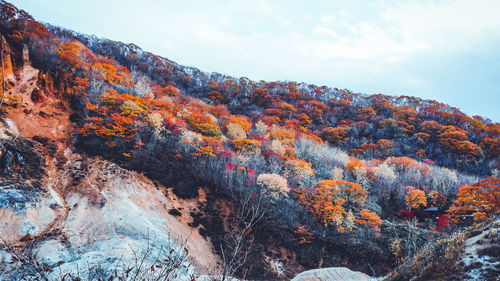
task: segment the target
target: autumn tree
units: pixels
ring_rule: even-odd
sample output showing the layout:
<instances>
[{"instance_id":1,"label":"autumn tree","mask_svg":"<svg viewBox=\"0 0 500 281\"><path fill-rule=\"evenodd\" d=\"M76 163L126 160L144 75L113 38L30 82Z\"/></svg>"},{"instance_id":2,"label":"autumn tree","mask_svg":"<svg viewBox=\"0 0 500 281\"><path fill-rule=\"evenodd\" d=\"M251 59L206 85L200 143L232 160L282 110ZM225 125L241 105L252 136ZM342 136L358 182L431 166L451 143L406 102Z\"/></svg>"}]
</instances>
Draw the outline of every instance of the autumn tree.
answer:
<instances>
[{"instance_id":1,"label":"autumn tree","mask_svg":"<svg viewBox=\"0 0 500 281\"><path fill-rule=\"evenodd\" d=\"M256 88L252 96L254 103L258 105L262 106L266 104L266 97L267 97L269 93L269 89L263 88Z\"/></svg>"},{"instance_id":2,"label":"autumn tree","mask_svg":"<svg viewBox=\"0 0 500 281\"><path fill-rule=\"evenodd\" d=\"M416 189L415 187L411 186L407 186L407 193L405 197L405 202L408 209L411 212L412 209L414 209L427 206L427 201L425 193L423 190Z\"/></svg>"},{"instance_id":3,"label":"autumn tree","mask_svg":"<svg viewBox=\"0 0 500 281\"><path fill-rule=\"evenodd\" d=\"M303 127L309 128L312 124L312 122L308 115L304 113L301 113L298 117L298 119Z\"/></svg>"},{"instance_id":4,"label":"autumn tree","mask_svg":"<svg viewBox=\"0 0 500 281\"><path fill-rule=\"evenodd\" d=\"M212 91L207 94L209 95L207 95L210 100L216 103L222 103L224 101L224 97L223 96L220 92L216 91Z\"/></svg>"},{"instance_id":5,"label":"autumn tree","mask_svg":"<svg viewBox=\"0 0 500 281\"><path fill-rule=\"evenodd\" d=\"M311 215L324 224L323 239L326 235L326 228L330 225L335 225L338 231L342 233L347 230L350 231L355 223L367 225L378 231L382 220L373 212L362 208L367 197L365 190L359 184L342 180L322 180L317 183L313 189L300 189L296 190L296 195L299 203L307 208ZM354 215L354 212L358 214L357 219ZM321 267L323 258L318 266ZM324 245L321 252L324 254Z\"/></svg>"},{"instance_id":6,"label":"autumn tree","mask_svg":"<svg viewBox=\"0 0 500 281\"><path fill-rule=\"evenodd\" d=\"M485 137L480 143L481 148L485 151L488 159L495 159L499 157L500 155L500 140L487 137Z\"/></svg>"},{"instance_id":7,"label":"autumn tree","mask_svg":"<svg viewBox=\"0 0 500 281\"><path fill-rule=\"evenodd\" d=\"M126 67L120 65L116 66L113 61L108 60L104 59L100 59L102 60L96 62L93 66L94 71L100 79L104 80L112 84L120 84L128 86L132 85L131 84L131 78L130 73Z\"/></svg>"},{"instance_id":8,"label":"autumn tree","mask_svg":"<svg viewBox=\"0 0 500 281\"><path fill-rule=\"evenodd\" d=\"M323 180L316 183L315 188L311 190L299 190L297 194L300 203L304 205L311 213L314 217L323 222L330 225L335 224L338 231L343 232L345 231L344 222L344 217L348 211L356 212L361 210L367 197L367 194L360 184L343 180Z\"/></svg>"},{"instance_id":9,"label":"autumn tree","mask_svg":"<svg viewBox=\"0 0 500 281\"><path fill-rule=\"evenodd\" d=\"M359 211L358 216L359 218L355 219L355 222L359 224L366 225L370 227L376 231L377 236L380 230L380 226L382 222L381 218L374 212L366 209L361 209L363 210Z\"/></svg>"},{"instance_id":10,"label":"autumn tree","mask_svg":"<svg viewBox=\"0 0 500 281\"><path fill-rule=\"evenodd\" d=\"M375 110L371 107L363 107L365 108L358 109L358 115L359 119L364 120L368 120L374 117L376 114Z\"/></svg>"},{"instance_id":11,"label":"autumn tree","mask_svg":"<svg viewBox=\"0 0 500 281\"><path fill-rule=\"evenodd\" d=\"M340 126L338 127L329 127L322 130L321 135L322 139L334 145L341 145L348 140L348 131L349 127L345 126Z\"/></svg>"},{"instance_id":12,"label":"autumn tree","mask_svg":"<svg viewBox=\"0 0 500 281\"><path fill-rule=\"evenodd\" d=\"M452 222L457 223L461 223L467 216L472 216L476 222L480 222L489 216L497 214L500 210L500 177L489 177L473 184L460 187L455 201L448 211L447 211Z\"/></svg>"},{"instance_id":13,"label":"autumn tree","mask_svg":"<svg viewBox=\"0 0 500 281\"><path fill-rule=\"evenodd\" d=\"M445 205L447 201L447 199L443 194L436 190L432 190L428 195L428 202L430 206L439 207L441 207Z\"/></svg>"},{"instance_id":14,"label":"autumn tree","mask_svg":"<svg viewBox=\"0 0 500 281\"><path fill-rule=\"evenodd\" d=\"M230 115L225 123L224 121L224 125L226 126L231 123L238 124L244 131L244 132L248 134L250 131L252 125L249 121L247 117L242 115L231 115L231 117Z\"/></svg>"},{"instance_id":15,"label":"autumn tree","mask_svg":"<svg viewBox=\"0 0 500 281\"><path fill-rule=\"evenodd\" d=\"M259 148L261 144L261 142L257 140L241 139L233 139L232 142L233 146L236 151L247 152L252 152Z\"/></svg>"},{"instance_id":16,"label":"autumn tree","mask_svg":"<svg viewBox=\"0 0 500 281\"><path fill-rule=\"evenodd\" d=\"M310 177L314 175L314 171L311 167L311 163L305 161L300 159L290 159L286 161L284 165L285 169L285 174L289 177L298 177L303 178Z\"/></svg>"},{"instance_id":17,"label":"autumn tree","mask_svg":"<svg viewBox=\"0 0 500 281\"><path fill-rule=\"evenodd\" d=\"M393 142L389 140L385 139L380 139L377 143L377 150L380 156L386 158L384 157L388 157L392 154L391 153L393 146Z\"/></svg>"},{"instance_id":18,"label":"autumn tree","mask_svg":"<svg viewBox=\"0 0 500 281\"><path fill-rule=\"evenodd\" d=\"M82 52L82 47L76 42L70 41L72 42L68 42L61 45L58 51L57 51L63 61L64 62L72 67L77 68L79 68L83 63L80 56L81 50Z\"/></svg>"},{"instance_id":19,"label":"autumn tree","mask_svg":"<svg viewBox=\"0 0 500 281\"><path fill-rule=\"evenodd\" d=\"M200 112L193 112L187 116L186 121L195 131L205 136L214 137L218 138L222 136L219 125L214 121L207 115Z\"/></svg>"}]
</instances>

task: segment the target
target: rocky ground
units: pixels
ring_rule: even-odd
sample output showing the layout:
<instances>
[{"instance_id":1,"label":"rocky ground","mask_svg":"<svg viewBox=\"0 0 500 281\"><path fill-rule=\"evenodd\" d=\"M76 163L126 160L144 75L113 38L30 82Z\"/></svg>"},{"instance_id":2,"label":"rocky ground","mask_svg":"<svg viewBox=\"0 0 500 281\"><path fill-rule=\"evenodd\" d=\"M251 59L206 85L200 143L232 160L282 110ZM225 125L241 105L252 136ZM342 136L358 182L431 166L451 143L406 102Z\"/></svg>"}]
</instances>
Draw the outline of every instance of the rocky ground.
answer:
<instances>
[{"instance_id":1,"label":"rocky ground","mask_svg":"<svg viewBox=\"0 0 500 281\"><path fill-rule=\"evenodd\" d=\"M71 141L72 126L69 119L70 111L69 106L57 98L58 91L48 86L43 74L26 62L20 69L10 69L8 93L0 126L0 235L4 249L0 253L0 264L4 265L12 260L12 254L5 250L7 244L18 250L29 244L31 250L41 262L57 267L57 271L75 271L77 267L81 268L97 266L109 267L118 264L133 264L138 249L145 249L152 244L157 252L160 244L167 253L172 249L183 252L185 247L190 257L187 263L195 267L198 273L216 272L219 267L219 259L215 254L209 241L201 236L196 227L187 225L193 221L190 215L202 201L180 199L166 187L152 181L140 174L123 169L110 162L96 158L88 158L73 151ZM41 81L46 86L40 89ZM11 105L14 95L16 103Z\"/></svg>"}]
</instances>

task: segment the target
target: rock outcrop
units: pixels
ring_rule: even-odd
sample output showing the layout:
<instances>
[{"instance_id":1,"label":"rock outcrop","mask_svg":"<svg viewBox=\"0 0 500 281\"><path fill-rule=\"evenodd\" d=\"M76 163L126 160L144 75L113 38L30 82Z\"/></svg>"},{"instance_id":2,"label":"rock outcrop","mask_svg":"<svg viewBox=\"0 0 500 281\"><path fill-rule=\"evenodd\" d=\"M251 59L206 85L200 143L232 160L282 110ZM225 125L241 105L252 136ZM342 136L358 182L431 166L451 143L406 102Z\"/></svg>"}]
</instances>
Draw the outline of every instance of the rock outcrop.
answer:
<instances>
[{"instance_id":1,"label":"rock outcrop","mask_svg":"<svg viewBox=\"0 0 500 281\"><path fill-rule=\"evenodd\" d=\"M333 267L330 268L315 269L303 272L297 275L292 281L359 281L376 280L363 273L351 270L345 267Z\"/></svg>"},{"instance_id":2,"label":"rock outcrop","mask_svg":"<svg viewBox=\"0 0 500 281\"><path fill-rule=\"evenodd\" d=\"M184 260L186 274L194 272L205 274L218 271L219 261L209 241L200 235L198 229L192 225L191 211L195 211L200 202L180 199L164 186L157 184L141 174L124 169L113 163L96 158L90 158L74 151L72 145L73 128L69 118L71 110L67 101L54 92L54 81L47 75L30 65L28 50L23 49L23 64L13 68L7 43L3 40L6 77L9 84L0 125L0 238L0 280L10 280L14 275L2 276L2 267L8 266L13 259L13 250L20 249L22 255L34 255L39 263L48 265L55 272L76 272L80 269L89 267L111 269L133 265L138 255L143 255L144 250L152 249L151 256L158 258L162 251L168 256L171 249L182 254L189 253L189 257ZM9 268L8 274L16 274L16 268ZM169 213L173 208L177 210L176 216Z\"/></svg>"}]
</instances>

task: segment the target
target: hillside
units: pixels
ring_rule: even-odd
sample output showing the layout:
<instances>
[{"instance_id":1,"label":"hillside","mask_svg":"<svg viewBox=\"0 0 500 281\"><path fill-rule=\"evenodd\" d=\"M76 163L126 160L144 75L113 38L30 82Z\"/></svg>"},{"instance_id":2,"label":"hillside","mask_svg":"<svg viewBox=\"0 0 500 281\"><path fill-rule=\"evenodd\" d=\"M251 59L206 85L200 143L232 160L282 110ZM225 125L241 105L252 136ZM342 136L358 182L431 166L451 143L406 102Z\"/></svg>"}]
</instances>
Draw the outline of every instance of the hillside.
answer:
<instances>
[{"instance_id":1,"label":"hillside","mask_svg":"<svg viewBox=\"0 0 500 281\"><path fill-rule=\"evenodd\" d=\"M27 13L1 0L0 23L4 86L0 131L0 278L8 280L22 277L59 280L65 278L109 278L110 274L128 280L142 276L148 280L200 280L236 278L255 280L275 280L290 279L302 271L324 267L344 267L373 276L384 276L395 270L400 273L427 244L453 238L464 227L494 218L500 210L500 124L479 116L469 117L457 109L439 102L404 96L365 95L339 89L293 82L266 82L201 71L144 51L137 46L86 35L36 21Z\"/></svg>"},{"instance_id":2,"label":"hillside","mask_svg":"<svg viewBox=\"0 0 500 281\"><path fill-rule=\"evenodd\" d=\"M500 223L498 217L468 228L438 240L426 246L413 258L400 265L386 280L394 281L401 280L498 280L500 275L499 263L500 249L498 234Z\"/></svg>"}]
</instances>

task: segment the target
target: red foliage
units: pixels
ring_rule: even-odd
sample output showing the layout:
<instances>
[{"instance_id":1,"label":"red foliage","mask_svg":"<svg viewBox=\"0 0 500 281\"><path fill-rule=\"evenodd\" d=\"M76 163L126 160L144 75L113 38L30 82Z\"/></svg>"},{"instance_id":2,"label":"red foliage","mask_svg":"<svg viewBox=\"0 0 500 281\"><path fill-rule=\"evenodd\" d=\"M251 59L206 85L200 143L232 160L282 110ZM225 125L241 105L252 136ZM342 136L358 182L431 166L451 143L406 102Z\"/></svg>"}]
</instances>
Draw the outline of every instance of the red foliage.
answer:
<instances>
[{"instance_id":1,"label":"red foliage","mask_svg":"<svg viewBox=\"0 0 500 281\"><path fill-rule=\"evenodd\" d=\"M408 219L413 218L415 216L414 213L408 210L406 210L400 209L399 211L402 215L403 218Z\"/></svg>"},{"instance_id":2,"label":"red foliage","mask_svg":"<svg viewBox=\"0 0 500 281\"><path fill-rule=\"evenodd\" d=\"M437 221L437 229L438 231L442 231L449 227L449 220L447 216L443 214L444 215L440 215Z\"/></svg>"},{"instance_id":3,"label":"red foliage","mask_svg":"<svg viewBox=\"0 0 500 281\"><path fill-rule=\"evenodd\" d=\"M219 154L222 158L231 159L232 157L232 152L228 151L223 150L225 151L220 151Z\"/></svg>"}]
</instances>

